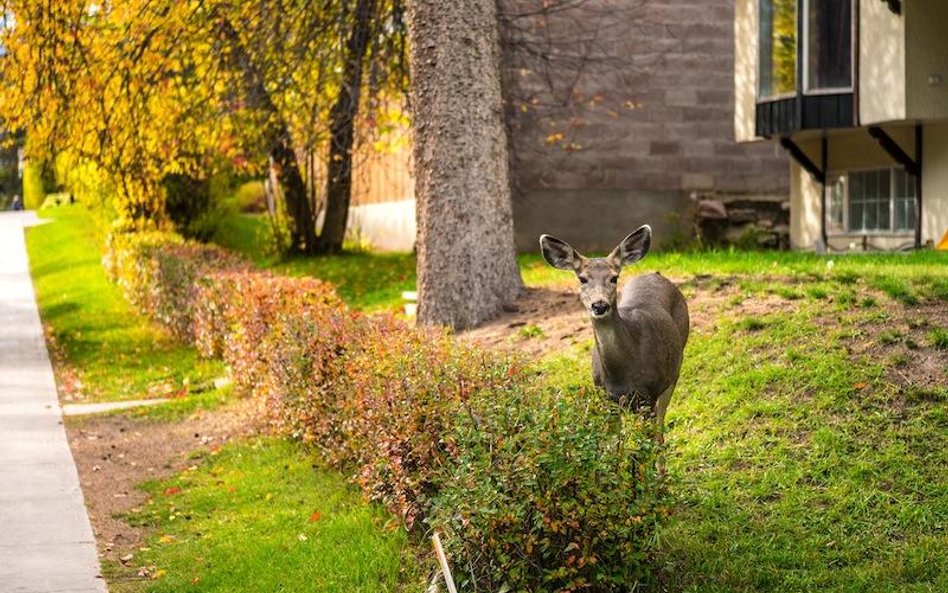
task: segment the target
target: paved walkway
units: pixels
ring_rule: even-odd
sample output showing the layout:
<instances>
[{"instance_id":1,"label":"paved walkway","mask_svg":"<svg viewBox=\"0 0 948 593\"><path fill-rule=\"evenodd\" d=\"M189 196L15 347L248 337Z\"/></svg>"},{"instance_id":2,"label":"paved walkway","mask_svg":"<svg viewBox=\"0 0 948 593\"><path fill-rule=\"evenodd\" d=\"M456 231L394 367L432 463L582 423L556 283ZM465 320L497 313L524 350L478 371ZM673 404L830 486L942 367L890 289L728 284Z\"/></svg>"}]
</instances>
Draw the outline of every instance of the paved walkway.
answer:
<instances>
[{"instance_id":1,"label":"paved walkway","mask_svg":"<svg viewBox=\"0 0 948 593\"><path fill-rule=\"evenodd\" d=\"M43 336L28 268L22 228L37 221L32 213L0 212L0 593L103 593L107 590L101 577L94 538L85 507L76 469L65 435L52 372Z\"/></svg>"}]
</instances>

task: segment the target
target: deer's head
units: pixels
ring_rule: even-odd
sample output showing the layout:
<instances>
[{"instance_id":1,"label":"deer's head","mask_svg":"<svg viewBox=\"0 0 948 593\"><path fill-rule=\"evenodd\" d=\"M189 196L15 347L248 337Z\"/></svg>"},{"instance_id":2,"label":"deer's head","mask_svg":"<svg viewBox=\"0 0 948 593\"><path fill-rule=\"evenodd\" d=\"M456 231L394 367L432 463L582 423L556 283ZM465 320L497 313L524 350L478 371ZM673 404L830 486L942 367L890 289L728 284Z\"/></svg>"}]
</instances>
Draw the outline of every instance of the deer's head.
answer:
<instances>
[{"instance_id":1,"label":"deer's head","mask_svg":"<svg viewBox=\"0 0 948 593\"><path fill-rule=\"evenodd\" d=\"M635 263L644 257L649 250L651 237L651 228L647 225L643 225L623 239L615 249L605 258L586 258L565 242L549 235L541 235L540 244L543 257L554 268L571 271L575 273L580 283L580 299L593 318L605 317L615 310L617 301L617 284L620 271L624 265Z\"/></svg>"}]
</instances>

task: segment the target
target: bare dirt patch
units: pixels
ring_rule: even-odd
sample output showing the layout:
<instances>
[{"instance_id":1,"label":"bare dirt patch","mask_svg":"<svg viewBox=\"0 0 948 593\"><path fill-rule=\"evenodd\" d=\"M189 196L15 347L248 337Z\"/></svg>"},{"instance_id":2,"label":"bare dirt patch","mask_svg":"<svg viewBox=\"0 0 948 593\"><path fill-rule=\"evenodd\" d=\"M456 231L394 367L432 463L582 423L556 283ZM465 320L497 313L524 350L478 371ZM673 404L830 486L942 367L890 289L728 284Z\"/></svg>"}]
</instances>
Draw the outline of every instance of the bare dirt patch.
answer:
<instances>
[{"instance_id":1,"label":"bare dirt patch","mask_svg":"<svg viewBox=\"0 0 948 593\"><path fill-rule=\"evenodd\" d=\"M903 389L933 390L948 384L948 350L934 348L928 336L933 328L948 328L948 305L940 301L923 302L916 305L906 305L877 291L861 287L861 296L871 297L889 316L885 321L857 321L856 317L864 315L867 310L854 308L851 312L840 312L827 300L827 313L812 320L828 332L842 328L840 318L850 318L842 324L859 329L848 345L851 356L865 356L885 365L887 380ZM479 328L461 333L459 337L487 347L519 352L533 359L552 353L568 351L573 345L593 339L591 325L574 288L531 288L497 319ZM791 311L801 306L801 300L769 293L748 294L740 288L735 278L697 277L687 280L675 279L687 298L693 333L713 332L722 319L733 321Z\"/></svg>"},{"instance_id":2,"label":"bare dirt patch","mask_svg":"<svg viewBox=\"0 0 948 593\"><path fill-rule=\"evenodd\" d=\"M101 558L121 565L122 557L136 552L141 543L142 531L116 517L141 505L146 499L145 493L137 489L136 485L147 480L167 477L190 466L189 456L200 450L211 452L233 439L262 431L265 427L259 419L264 417L256 402L248 399L215 411L198 413L181 422L168 423L120 415L77 417L66 422L66 431L77 468ZM134 560L125 563L134 572Z\"/></svg>"},{"instance_id":3,"label":"bare dirt patch","mask_svg":"<svg viewBox=\"0 0 948 593\"><path fill-rule=\"evenodd\" d=\"M936 328L948 328L948 305L943 302L925 302L914 305L905 305L891 300L886 303L887 320L883 323L868 321L860 324L860 335L854 342L852 349L854 354L867 356L886 365L886 378L902 390L911 389L930 391L948 386L948 350L942 349L931 343L930 334Z\"/></svg>"},{"instance_id":4,"label":"bare dirt patch","mask_svg":"<svg viewBox=\"0 0 948 593\"><path fill-rule=\"evenodd\" d=\"M583 310L576 291L566 289L560 290L541 288L529 288L509 310L496 319L478 328L462 333L460 337L486 347L522 352L530 357L537 357L552 350L561 349L592 338L592 331L587 315Z\"/></svg>"},{"instance_id":5,"label":"bare dirt patch","mask_svg":"<svg viewBox=\"0 0 948 593\"><path fill-rule=\"evenodd\" d=\"M560 351L593 338L589 317L579 300L578 290L571 288L530 288L502 315L481 327L458 334L461 338L486 347L519 352L533 358ZM726 280L697 278L685 281L673 279L687 295L692 331L707 331L713 329L722 314L735 317L771 314L793 306L791 302L774 295L736 299L742 292L735 283Z\"/></svg>"}]
</instances>

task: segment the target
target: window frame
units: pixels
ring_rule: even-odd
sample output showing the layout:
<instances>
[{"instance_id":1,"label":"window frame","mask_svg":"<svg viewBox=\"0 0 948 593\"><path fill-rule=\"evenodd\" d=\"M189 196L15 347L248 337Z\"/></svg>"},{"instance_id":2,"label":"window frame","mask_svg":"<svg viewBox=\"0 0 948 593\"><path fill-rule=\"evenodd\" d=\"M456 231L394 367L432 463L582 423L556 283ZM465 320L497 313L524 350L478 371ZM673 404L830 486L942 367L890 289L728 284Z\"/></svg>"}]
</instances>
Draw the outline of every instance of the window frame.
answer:
<instances>
[{"instance_id":1,"label":"window frame","mask_svg":"<svg viewBox=\"0 0 948 593\"><path fill-rule=\"evenodd\" d=\"M872 236L887 237L897 237L914 236L918 213L918 195L913 196L915 205L915 220L910 228L895 230L895 212L897 196L895 195L896 183L896 174L900 172L906 175L909 180L915 181L915 177L898 164L887 166L871 166L841 170L833 170L827 173L824 194L825 205L824 222L828 237ZM854 229L850 227L849 213L850 209L850 173L867 173L881 171L889 171L889 193L888 197L889 217L889 230L874 230ZM843 227L842 231L833 230L832 210L830 193L833 185L830 180L835 180L842 177L844 186L842 209Z\"/></svg>"}]
</instances>

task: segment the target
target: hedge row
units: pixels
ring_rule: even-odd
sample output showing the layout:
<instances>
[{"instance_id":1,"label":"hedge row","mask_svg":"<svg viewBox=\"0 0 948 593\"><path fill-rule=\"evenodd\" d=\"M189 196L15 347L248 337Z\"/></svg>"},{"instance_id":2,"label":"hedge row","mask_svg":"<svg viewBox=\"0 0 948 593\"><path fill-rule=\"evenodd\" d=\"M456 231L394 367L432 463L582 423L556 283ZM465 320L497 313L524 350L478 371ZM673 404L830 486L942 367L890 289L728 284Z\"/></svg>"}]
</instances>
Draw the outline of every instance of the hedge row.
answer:
<instances>
[{"instance_id":1,"label":"hedge row","mask_svg":"<svg viewBox=\"0 0 948 593\"><path fill-rule=\"evenodd\" d=\"M238 390L266 398L273 421L285 432L321 449L332 465L350 473L370 498L383 502L411 528L421 522L442 532L460 586L465 590L518 591L628 590L649 579L654 537L668 504L655 464L657 454L648 429L635 417L621 418L599 393L562 393L539 387L533 373L514 359L459 343L444 332L412 328L392 316L367 316L348 309L329 284L314 279L281 277L253 269L246 261L220 249L184 241L173 234L115 235L109 240L105 266L138 308L208 356L220 356L229 364Z\"/></svg>"}]
</instances>

